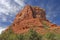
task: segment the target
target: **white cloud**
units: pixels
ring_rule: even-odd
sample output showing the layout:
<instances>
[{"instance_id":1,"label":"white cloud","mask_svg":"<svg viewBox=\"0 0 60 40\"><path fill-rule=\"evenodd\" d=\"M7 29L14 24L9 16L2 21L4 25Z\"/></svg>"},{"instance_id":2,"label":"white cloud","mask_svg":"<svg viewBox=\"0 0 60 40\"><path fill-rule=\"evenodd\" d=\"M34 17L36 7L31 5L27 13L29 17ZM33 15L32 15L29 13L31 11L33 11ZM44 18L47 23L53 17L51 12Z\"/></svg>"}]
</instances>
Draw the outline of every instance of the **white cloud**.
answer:
<instances>
[{"instance_id":1,"label":"white cloud","mask_svg":"<svg viewBox=\"0 0 60 40\"><path fill-rule=\"evenodd\" d=\"M7 20L7 15L6 17L3 13L1 16L0 14L0 22L7 22L8 18Z\"/></svg>"},{"instance_id":2,"label":"white cloud","mask_svg":"<svg viewBox=\"0 0 60 40\"><path fill-rule=\"evenodd\" d=\"M55 6L56 5L51 5L47 4L46 8L47 12L45 13L47 13L46 17L51 20L53 20L57 15L57 11L53 10Z\"/></svg>"},{"instance_id":3,"label":"white cloud","mask_svg":"<svg viewBox=\"0 0 60 40\"><path fill-rule=\"evenodd\" d=\"M15 2L22 6L24 6L25 5L24 0L15 0Z\"/></svg>"},{"instance_id":4,"label":"white cloud","mask_svg":"<svg viewBox=\"0 0 60 40\"><path fill-rule=\"evenodd\" d=\"M14 2L12 2L12 0L0 0L0 18L2 20L2 22L6 22L7 21L7 17L9 15L10 17L12 17L17 14L17 11L19 11L25 5L24 0L13 0ZM5 15L5 16L2 16L2 15ZM10 22L13 22L10 20ZM15 5L18 4L18 5ZM11 2L12 2L12 3ZM19 6L18 5L19 5ZM9 19L8 19L9 20Z\"/></svg>"},{"instance_id":5,"label":"white cloud","mask_svg":"<svg viewBox=\"0 0 60 40\"><path fill-rule=\"evenodd\" d=\"M13 3L11 4L12 3L8 0L0 0L0 12L3 12L1 13L0 14L5 13L3 14L7 14L9 12L13 13L14 11L14 13L18 10L25 5L24 1L20 0L14 0L16 3L20 5L19 7L17 6Z\"/></svg>"},{"instance_id":6,"label":"white cloud","mask_svg":"<svg viewBox=\"0 0 60 40\"><path fill-rule=\"evenodd\" d=\"M7 28L0 27L0 35L2 32L3 31Z\"/></svg>"},{"instance_id":7,"label":"white cloud","mask_svg":"<svg viewBox=\"0 0 60 40\"><path fill-rule=\"evenodd\" d=\"M2 19L3 22L6 22L7 20L6 16L5 18L4 16Z\"/></svg>"}]
</instances>

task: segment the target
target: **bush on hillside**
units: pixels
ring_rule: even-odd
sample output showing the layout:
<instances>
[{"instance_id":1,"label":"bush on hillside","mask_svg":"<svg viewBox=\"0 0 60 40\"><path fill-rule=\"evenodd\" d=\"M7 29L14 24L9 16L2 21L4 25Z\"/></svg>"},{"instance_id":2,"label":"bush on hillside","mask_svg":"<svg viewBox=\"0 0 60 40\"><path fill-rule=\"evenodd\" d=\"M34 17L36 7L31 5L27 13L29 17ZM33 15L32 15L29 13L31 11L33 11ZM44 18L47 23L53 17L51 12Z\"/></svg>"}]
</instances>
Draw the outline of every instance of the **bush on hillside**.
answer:
<instances>
[{"instance_id":1,"label":"bush on hillside","mask_svg":"<svg viewBox=\"0 0 60 40\"><path fill-rule=\"evenodd\" d=\"M57 40L55 39L56 35L54 33L50 32L49 32L45 34L45 38L48 40Z\"/></svg>"},{"instance_id":2,"label":"bush on hillside","mask_svg":"<svg viewBox=\"0 0 60 40\"><path fill-rule=\"evenodd\" d=\"M26 40L42 40L42 35L39 35L35 30L31 29L30 29L26 36Z\"/></svg>"}]
</instances>

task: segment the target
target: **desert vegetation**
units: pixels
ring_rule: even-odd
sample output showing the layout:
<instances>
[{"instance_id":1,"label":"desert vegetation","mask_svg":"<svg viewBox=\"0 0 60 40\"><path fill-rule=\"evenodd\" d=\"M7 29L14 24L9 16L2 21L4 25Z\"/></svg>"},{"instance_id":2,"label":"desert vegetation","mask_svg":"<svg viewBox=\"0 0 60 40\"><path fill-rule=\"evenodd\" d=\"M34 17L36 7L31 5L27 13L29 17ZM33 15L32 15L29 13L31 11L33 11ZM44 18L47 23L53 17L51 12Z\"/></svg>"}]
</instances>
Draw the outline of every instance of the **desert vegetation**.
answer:
<instances>
[{"instance_id":1,"label":"desert vegetation","mask_svg":"<svg viewBox=\"0 0 60 40\"><path fill-rule=\"evenodd\" d=\"M0 35L0 40L60 40L60 34L53 33L51 32L47 32L47 33L43 35L39 33L38 34L35 30L31 29L27 32L29 33L21 34L15 34L10 28L8 31L4 32L1 34Z\"/></svg>"}]
</instances>

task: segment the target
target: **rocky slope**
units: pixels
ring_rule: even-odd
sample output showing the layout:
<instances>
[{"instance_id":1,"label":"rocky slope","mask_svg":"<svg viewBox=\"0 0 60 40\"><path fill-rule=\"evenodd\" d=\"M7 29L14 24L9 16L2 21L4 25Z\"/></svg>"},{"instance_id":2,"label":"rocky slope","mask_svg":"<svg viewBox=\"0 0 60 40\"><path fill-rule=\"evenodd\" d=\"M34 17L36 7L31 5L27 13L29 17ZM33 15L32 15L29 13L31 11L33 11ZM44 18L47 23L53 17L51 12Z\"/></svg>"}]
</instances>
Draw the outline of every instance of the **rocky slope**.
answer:
<instances>
[{"instance_id":1,"label":"rocky slope","mask_svg":"<svg viewBox=\"0 0 60 40\"><path fill-rule=\"evenodd\" d=\"M32 28L38 32L39 33L44 33L49 31L44 28L48 28L50 30L58 29L60 30L60 29L58 28L60 28L60 27L57 26L56 24L52 24L51 22L46 19L46 14L44 9L37 7L28 5L24 7L22 11L17 14L15 19L13 23L11 23L13 24L9 26L11 26L13 31L15 32L13 33L20 33L18 34L23 33L29 32L27 31L31 28Z\"/></svg>"}]
</instances>

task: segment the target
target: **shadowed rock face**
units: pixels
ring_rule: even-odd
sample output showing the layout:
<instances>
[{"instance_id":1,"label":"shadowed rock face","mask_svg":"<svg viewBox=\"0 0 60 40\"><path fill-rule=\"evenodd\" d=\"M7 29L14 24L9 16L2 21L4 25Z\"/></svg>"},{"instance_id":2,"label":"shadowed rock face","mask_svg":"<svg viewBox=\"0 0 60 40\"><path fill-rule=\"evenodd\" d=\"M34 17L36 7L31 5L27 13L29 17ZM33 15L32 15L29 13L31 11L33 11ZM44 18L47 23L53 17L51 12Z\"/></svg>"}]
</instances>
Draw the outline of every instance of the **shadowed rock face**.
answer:
<instances>
[{"instance_id":1,"label":"shadowed rock face","mask_svg":"<svg viewBox=\"0 0 60 40\"><path fill-rule=\"evenodd\" d=\"M15 19L17 20L21 19L19 20L28 19L36 18L46 20L46 18L45 11L42 9L38 7L32 7L28 5L26 6L25 6L23 10L17 14Z\"/></svg>"},{"instance_id":2,"label":"shadowed rock face","mask_svg":"<svg viewBox=\"0 0 60 40\"><path fill-rule=\"evenodd\" d=\"M30 28L36 29L37 32L42 32L40 31L41 29L44 33L45 31L43 28L45 22L45 26L46 25L50 27L56 27L58 25L53 24L46 19L46 17L45 10L44 10L41 8L28 5L24 7L22 11L17 14L15 19L11 26L12 26L12 28L15 33L20 33L18 34L22 33L26 33Z\"/></svg>"}]
</instances>

